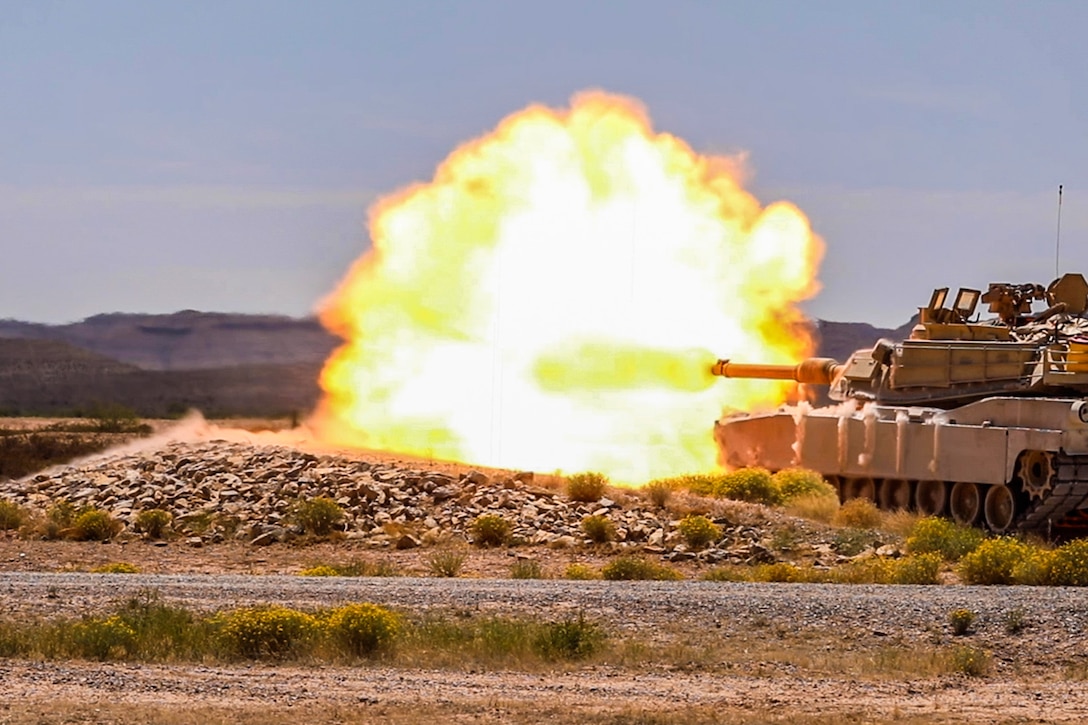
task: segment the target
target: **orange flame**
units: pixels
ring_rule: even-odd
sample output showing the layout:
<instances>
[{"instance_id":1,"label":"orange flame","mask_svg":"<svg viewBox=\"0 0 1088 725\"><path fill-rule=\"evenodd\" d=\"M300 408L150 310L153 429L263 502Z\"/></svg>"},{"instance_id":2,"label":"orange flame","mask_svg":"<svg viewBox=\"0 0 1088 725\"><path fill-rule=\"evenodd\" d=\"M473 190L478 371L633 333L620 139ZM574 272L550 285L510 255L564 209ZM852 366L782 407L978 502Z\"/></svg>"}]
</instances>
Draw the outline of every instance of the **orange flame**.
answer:
<instances>
[{"instance_id":1,"label":"orange flame","mask_svg":"<svg viewBox=\"0 0 1088 725\"><path fill-rule=\"evenodd\" d=\"M312 424L330 442L503 467L548 471L598 470L621 482L641 483L655 477L714 469L717 454L710 427L723 408L748 409L778 404L790 386L768 381L717 381L708 372L716 356L771 363L795 363L813 348L794 303L816 292L815 272L823 249L804 215L788 202L763 206L740 185L740 164L734 159L699 155L674 135L654 132L643 108L632 99L593 91L575 96L568 111L532 106L503 120L492 133L459 147L439 167L433 179L378 201L371 210L371 249L358 260L323 309L322 321L347 342L328 359L320 381L326 394Z\"/></svg>"}]
</instances>

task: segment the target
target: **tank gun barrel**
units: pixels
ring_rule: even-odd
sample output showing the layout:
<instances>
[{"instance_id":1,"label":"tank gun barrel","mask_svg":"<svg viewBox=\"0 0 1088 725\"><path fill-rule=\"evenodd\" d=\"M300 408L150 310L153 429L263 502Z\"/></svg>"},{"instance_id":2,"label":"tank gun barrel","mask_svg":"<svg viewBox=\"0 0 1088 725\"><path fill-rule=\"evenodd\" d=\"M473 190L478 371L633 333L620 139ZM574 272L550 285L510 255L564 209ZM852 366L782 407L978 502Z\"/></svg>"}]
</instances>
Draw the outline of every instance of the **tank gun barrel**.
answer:
<instances>
[{"instance_id":1,"label":"tank gun barrel","mask_svg":"<svg viewBox=\"0 0 1088 725\"><path fill-rule=\"evenodd\" d=\"M800 383L822 385L830 385L845 366L832 358L808 358L796 365L754 364L735 363L727 359L720 359L713 366L711 371L713 375L730 378L748 378L786 380L792 380Z\"/></svg>"}]
</instances>

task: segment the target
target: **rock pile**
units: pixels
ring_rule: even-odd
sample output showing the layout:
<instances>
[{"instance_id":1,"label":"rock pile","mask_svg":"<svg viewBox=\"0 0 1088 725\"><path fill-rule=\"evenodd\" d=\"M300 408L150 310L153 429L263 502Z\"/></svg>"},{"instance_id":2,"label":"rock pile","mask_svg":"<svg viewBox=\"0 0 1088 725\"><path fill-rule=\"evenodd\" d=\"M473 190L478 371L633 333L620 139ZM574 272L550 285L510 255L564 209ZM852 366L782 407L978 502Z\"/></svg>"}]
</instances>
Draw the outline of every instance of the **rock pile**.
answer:
<instances>
[{"instance_id":1,"label":"rock pile","mask_svg":"<svg viewBox=\"0 0 1088 725\"><path fill-rule=\"evenodd\" d=\"M622 504L607 498L591 503L575 503L559 492L533 485L531 472L500 478L473 471L458 475L328 455L318 455L290 448L219 441L189 443L173 442L157 450L115 455L0 484L0 497L42 512L61 499L79 508L91 506L110 512L130 533L140 511L163 508L173 516L175 529L194 546L236 538L260 545L285 540L302 532L290 515L298 502L319 497L333 498L346 514L341 527L348 538L383 547L409 548L454 537L470 538L471 525L478 516L497 513L511 524L511 544L573 546L586 540L580 526L587 515L605 516L614 524L616 548L636 547L672 559L749 562L774 560L759 529L717 520L727 529L724 539L715 547L697 553L686 550L669 513L639 500Z\"/></svg>"}]
</instances>

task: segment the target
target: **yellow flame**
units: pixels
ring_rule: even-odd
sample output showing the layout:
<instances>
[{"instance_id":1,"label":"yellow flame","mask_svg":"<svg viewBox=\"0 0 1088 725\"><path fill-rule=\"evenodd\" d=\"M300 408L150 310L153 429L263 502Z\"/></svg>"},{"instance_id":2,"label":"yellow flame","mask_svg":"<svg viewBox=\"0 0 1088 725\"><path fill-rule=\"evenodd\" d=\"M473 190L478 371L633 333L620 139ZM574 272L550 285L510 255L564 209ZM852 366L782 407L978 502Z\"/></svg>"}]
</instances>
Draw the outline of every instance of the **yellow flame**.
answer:
<instances>
[{"instance_id":1,"label":"yellow flame","mask_svg":"<svg viewBox=\"0 0 1088 725\"><path fill-rule=\"evenodd\" d=\"M503 120L492 133L459 147L439 166L433 179L378 201L371 210L371 248L356 263L322 310L323 322L347 342L328 359L321 380L325 395L313 424L331 442L507 467L549 471L599 470L619 481L640 484L651 478L714 469L716 453L711 424L723 408L748 409L781 403L790 386L768 381L713 381L707 371L717 356L752 362L795 363L813 347L794 303L816 292L815 272L823 249L803 214L787 202L764 207L742 188L737 160L698 154L677 137L654 131L642 106L628 98L593 91L575 96L568 111L532 106Z\"/></svg>"}]
</instances>

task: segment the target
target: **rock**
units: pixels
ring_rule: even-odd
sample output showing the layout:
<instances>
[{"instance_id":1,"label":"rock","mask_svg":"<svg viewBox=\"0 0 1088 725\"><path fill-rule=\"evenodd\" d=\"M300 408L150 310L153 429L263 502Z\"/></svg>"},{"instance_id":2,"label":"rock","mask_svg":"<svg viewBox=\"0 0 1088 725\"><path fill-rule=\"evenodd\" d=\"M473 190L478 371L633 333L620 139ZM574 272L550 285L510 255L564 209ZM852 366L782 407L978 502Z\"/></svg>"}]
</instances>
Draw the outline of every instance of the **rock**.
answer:
<instances>
[{"instance_id":1,"label":"rock","mask_svg":"<svg viewBox=\"0 0 1088 725\"><path fill-rule=\"evenodd\" d=\"M421 541L411 534L403 534L399 537L395 539L394 545L394 549L401 550L417 548L421 545Z\"/></svg>"},{"instance_id":2,"label":"rock","mask_svg":"<svg viewBox=\"0 0 1088 725\"><path fill-rule=\"evenodd\" d=\"M204 539L200 536L194 536L186 538L185 543L189 546L195 548L201 548L204 544Z\"/></svg>"},{"instance_id":3,"label":"rock","mask_svg":"<svg viewBox=\"0 0 1088 725\"><path fill-rule=\"evenodd\" d=\"M267 532L260 535L250 541L250 545L257 547L266 546L276 543L278 540L272 532Z\"/></svg>"},{"instance_id":4,"label":"rock","mask_svg":"<svg viewBox=\"0 0 1088 725\"><path fill-rule=\"evenodd\" d=\"M491 479L485 474L476 470L471 470L462 477L463 480L478 486L487 485Z\"/></svg>"}]
</instances>

